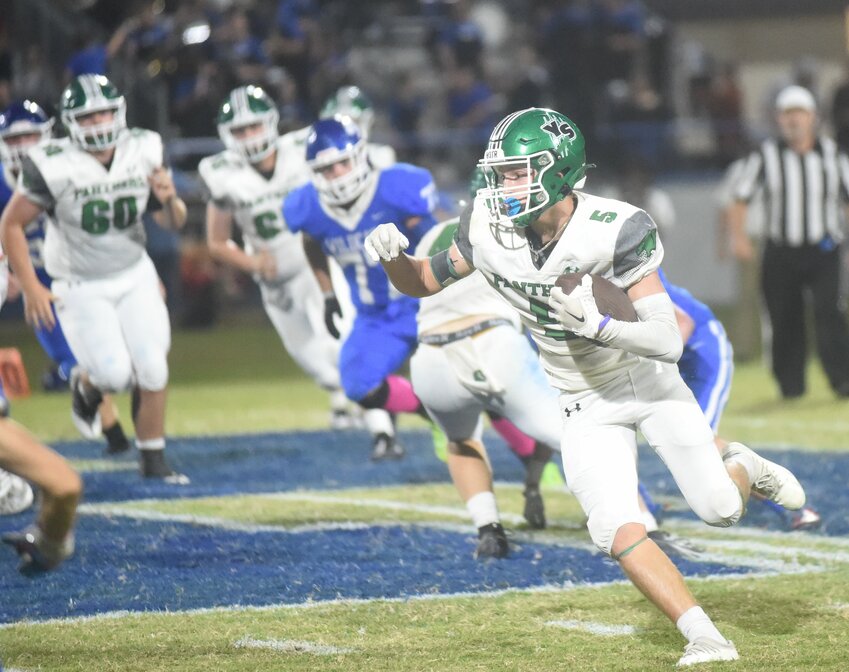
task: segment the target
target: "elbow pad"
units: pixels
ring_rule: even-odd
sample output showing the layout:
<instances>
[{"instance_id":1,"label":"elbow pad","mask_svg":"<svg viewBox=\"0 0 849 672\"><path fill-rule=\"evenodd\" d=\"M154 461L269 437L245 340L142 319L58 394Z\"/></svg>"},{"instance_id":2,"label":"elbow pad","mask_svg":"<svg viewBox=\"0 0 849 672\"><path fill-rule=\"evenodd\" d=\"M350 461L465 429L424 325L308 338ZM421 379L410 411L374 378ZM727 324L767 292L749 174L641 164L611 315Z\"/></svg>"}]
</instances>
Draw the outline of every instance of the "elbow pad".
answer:
<instances>
[{"instance_id":1,"label":"elbow pad","mask_svg":"<svg viewBox=\"0 0 849 672\"><path fill-rule=\"evenodd\" d=\"M603 328L596 339L602 343L645 357L676 364L683 351L683 343L677 323L672 302L664 291L638 299L633 304L640 321L636 322L627 322L611 319Z\"/></svg>"}]
</instances>

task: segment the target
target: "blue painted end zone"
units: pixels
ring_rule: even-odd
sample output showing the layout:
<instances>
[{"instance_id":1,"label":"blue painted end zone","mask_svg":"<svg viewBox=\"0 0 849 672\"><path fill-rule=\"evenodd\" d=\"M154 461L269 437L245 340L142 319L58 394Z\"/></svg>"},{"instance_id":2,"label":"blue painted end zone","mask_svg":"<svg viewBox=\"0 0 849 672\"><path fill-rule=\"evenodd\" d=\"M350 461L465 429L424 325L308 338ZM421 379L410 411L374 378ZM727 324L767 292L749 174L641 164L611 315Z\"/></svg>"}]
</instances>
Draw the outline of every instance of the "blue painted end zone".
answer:
<instances>
[{"instance_id":1,"label":"blue painted end zone","mask_svg":"<svg viewBox=\"0 0 849 672\"><path fill-rule=\"evenodd\" d=\"M404 432L401 436L409 454L403 461L375 463L369 462L370 440L364 432L329 432L325 431L170 439L167 450L173 464L193 478L190 487L178 488L140 479L135 471L85 473L86 501L93 502L155 498L214 496L244 493L277 492L298 489L331 489L450 481L446 466L434 457L430 434L423 431ZM825 533L838 535L849 534L849 454L759 450L762 454L790 468L800 478L808 494L808 502L822 513ZM668 471L651 450L640 447L640 476L653 494L681 496ZM488 433L486 439L497 480L522 482L524 469L498 436ZM753 501L742 525L782 529L785 522L761 503ZM57 449L69 457L89 459L101 458L101 445L93 441L58 444ZM690 512L672 512L671 516L695 518ZM125 458L129 466L134 465L133 458Z\"/></svg>"},{"instance_id":2,"label":"blue painted end zone","mask_svg":"<svg viewBox=\"0 0 849 672\"><path fill-rule=\"evenodd\" d=\"M4 551L0 581L0 622L80 616L115 610L179 610L232 605L263 605L343 598L374 598L484 591L558 584L607 582L624 578L616 563L583 549L527 544L502 561L478 562L472 558L475 542L473 536L424 527L375 527L366 529L291 533L231 531L192 525L84 515L78 526L78 553L59 571L31 581L11 571L11 554ZM677 564L687 576L750 572L750 568L681 561ZM0 532L14 528L22 517L0 519Z\"/></svg>"}]
</instances>

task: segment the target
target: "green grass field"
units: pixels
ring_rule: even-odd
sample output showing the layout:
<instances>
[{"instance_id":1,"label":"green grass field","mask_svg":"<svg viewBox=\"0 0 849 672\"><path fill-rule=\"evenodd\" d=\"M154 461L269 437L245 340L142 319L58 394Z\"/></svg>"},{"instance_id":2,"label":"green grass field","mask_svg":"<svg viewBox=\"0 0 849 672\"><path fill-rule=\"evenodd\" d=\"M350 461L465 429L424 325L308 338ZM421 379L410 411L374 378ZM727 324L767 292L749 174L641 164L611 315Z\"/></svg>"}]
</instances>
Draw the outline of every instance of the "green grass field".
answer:
<instances>
[{"instance_id":1,"label":"green grass field","mask_svg":"<svg viewBox=\"0 0 849 672\"><path fill-rule=\"evenodd\" d=\"M498 589L482 594L291 605L271 607L122 615L58 622L13 624L0 630L0 655L7 669L56 671L335 670L343 671L592 670L672 670L685 644L677 631L628 584L536 590ZM745 670L849 670L849 542L841 538L748 529L718 530L682 520L672 521L669 528L698 542L713 560L758 566L758 575L689 581L696 596L741 653L742 661L697 668ZM325 396L299 373L284 352L271 328L257 318L209 332L175 332L167 428L170 435L201 435L323 428L327 420ZM118 492L108 512L91 503L85 515L160 515L165 519L195 520L197 525L252 524L295 530L304 525L353 523L420 525L461 529L469 524L454 489L442 482L381 487L344 487L332 490L123 502ZM789 446L817 451L849 451L849 402L834 401L817 366L811 366L810 395L792 404L779 402L770 377L758 363L739 366L721 433L757 446ZM497 489L500 507L518 542L589 547L581 513L572 497L558 491L546 492L550 529L536 533L521 525L522 494L517 486L503 483ZM78 439L68 416L69 396L35 391L31 398L13 401L13 416L47 441ZM22 351L34 389L45 361L33 339L19 326L0 324L0 346L15 344ZM632 628L623 634L600 635L601 626ZM77 463L81 469L102 469L107 462ZM118 398L123 417L129 418L127 397Z\"/></svg>"}]
</instances>

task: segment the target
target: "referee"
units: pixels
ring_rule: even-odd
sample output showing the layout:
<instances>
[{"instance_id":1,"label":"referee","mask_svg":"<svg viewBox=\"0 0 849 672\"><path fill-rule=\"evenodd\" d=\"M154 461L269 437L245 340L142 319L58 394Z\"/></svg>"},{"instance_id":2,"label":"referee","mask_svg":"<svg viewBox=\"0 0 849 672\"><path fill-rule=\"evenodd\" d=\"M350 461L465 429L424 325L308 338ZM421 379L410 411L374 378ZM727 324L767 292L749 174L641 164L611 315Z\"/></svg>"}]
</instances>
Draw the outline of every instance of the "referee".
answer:
<instances>
[{"instance_id":1,"label":"referee","mask_svg":"<svg viewBox=\"0 0 849 672\"><path fill-rule=\"evenodd\" d=\"M808 89L792 85L781 91L776 100L776 115L780 137L766 140L748 159L735 192L736 201L729 213L732 251L742 262L753 259L754 247L744 231L748 204L762 188L766 212L761 279L761 288L772 329L772 370L785 400L800 397L805 393L806 335L806 291L813 304L817 350L831 387L839 397L849 398L849 328L838 304L842 212L839 206L849 200L849 158L839 151L833 140L818 133L816 102Z\"/></svg>"}]
</instances>

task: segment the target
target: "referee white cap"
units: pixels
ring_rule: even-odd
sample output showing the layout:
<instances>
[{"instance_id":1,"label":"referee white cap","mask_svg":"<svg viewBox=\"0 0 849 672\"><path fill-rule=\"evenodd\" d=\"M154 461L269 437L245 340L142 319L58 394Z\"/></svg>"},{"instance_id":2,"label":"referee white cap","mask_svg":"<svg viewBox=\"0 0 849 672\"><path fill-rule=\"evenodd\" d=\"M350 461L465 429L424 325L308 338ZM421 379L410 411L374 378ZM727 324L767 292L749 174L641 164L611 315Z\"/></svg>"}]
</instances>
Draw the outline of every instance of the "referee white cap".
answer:
<instances>
[{"instance_id":1,"label":"referee white cap","mask_svg":"<svg viewBox=\"0 0 849 672\"><path fill-rule=\"evenodd\" d=\"M812 112L816 112L817 106L815 99L809 90L803 87L796 85L791 85L781 90L776 99L776 110L781 112L793 109L801 109Z\"/></svg>"}]
</instances>

